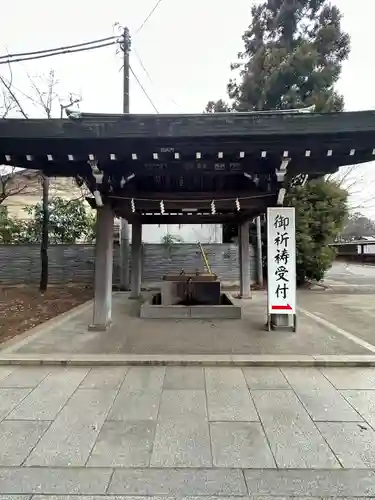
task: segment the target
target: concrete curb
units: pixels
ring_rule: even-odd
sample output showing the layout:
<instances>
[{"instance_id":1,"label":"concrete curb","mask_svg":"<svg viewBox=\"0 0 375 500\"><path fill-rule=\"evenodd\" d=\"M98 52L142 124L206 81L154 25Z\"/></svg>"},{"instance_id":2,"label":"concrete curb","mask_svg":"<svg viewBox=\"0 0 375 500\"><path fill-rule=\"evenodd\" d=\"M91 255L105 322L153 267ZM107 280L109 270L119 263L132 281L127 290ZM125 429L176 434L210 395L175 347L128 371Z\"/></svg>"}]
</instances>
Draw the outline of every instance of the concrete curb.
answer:
<instances>
[{"instance_id":1,"label":"concrete curb","mask_svg":"<svg viewBox=\"0 0 375 500\"><path fill-rule=\"evenodd\" d=\"M46 365L51 366L55 365L72 366L236 366L240 367L251 366L272 366L281 367L285 366L312 367L367 367L375 366L375 355L273 355L134 355L84 355L64 354L48 355L32 354L28 355L16 354L0 354L0 365L22 365L33 366Z\"/></svg>"},{"instance_id":2,"label":"concrete curb","mask_svg":"<svg viewBox=\"0 0 375 500\"><path fill-rule=\"evenodd\" d=\"M360 285L346 284L334 282L326 282L321 285L316 285L312 288L310 288L310 291L321 293L351 294L362 294L366 295L371 294L375 294L375 285Z\"/></svg>"}]
</instances>

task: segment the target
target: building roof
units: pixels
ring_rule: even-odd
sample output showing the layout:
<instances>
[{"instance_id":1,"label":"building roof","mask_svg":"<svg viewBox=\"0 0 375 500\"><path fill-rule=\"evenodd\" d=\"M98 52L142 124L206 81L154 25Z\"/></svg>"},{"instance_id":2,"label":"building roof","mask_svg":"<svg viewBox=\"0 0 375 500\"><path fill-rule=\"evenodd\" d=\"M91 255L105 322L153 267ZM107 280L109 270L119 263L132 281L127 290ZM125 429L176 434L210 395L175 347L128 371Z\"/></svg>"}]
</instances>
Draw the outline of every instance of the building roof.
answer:
<instances>
[{"instance_id":1,"label":"building roof","mask_svg":"<svg viewBox=\"0 0 375 500\"><path fill-rule=\"evenodd\" d=\"M32 138L36 139L45 138L67 139L110 138L183 138L190 136L197 137L252 137L280 135L284 137L288 135L325 134L333 135L367 133L375 133L375 111L320 113L276 112L226 113L182 114L106 114L82 113L76 118L60 119L0 119L0 138Z\"/></svg>"},{"instance_id":2,"label":"building roof","mask_svg":"<svg viewBox=\"0 0 375 500\"><path fill-rule=\"evenodd\" d=\"M331 113L324 114L287 112L249 113L225 113L190 115L137 115L81 114L79 118L61 119L0 119L0 162L34 169L33 163L38 163L38 168L47 163L47 155L62 166L70 161L87 161L89 153L103 161L110 162L110 155L122 161L131 159L131 155L143 156L147 161L152 160L154 152L169 159L168 154L177 152L186 159L197 152L217 158L217 153L221 151L225 157L233 161L239 158L240 152L257 161L267 155L278 159L283 156L291 157L291 163L298 163L298 168L311 174L315 168L317 174L332 172L341 165L371 161L375 152L375 111Z\"/></svg>"},{"instance_id":3,"label":"building roof","mask_svg":"<svg viewBox=\"0 0 375 500\"><path fill-rule=\"evenodd\" d=\"M0 162L9 165L38 169L51 176L80 176L93 191L95 184L90 161L95 161L104 175L102 189L117 203L117 213L130 210L130 200L135 199L140 211L155 213L161 199L166 201L171 213L188 207L209 212L210 199L219 200L223 216L237 217L234 201L239 198L246 215L263 212L267 206L275 205L277 194L281 186L310 177L318 177L337 170L339 166L362 163L375 159L375 111L348 112L319 114L319 113L282 112L152 115L120 114L71 114L70 119L0 119Z\"/></svg>"},{"instance_id":4,"label":"building roof","mask_svg":"<svg viewBox=\"0 0 375 500\"><path fill-rule=\"evenodd\" d=\"M375 237L371 238L373 239L364 239L348 241L340 241L332 243L331 246L341 246L354 245L352 246L371 244L375 244Z\"/></svg>"}]
</instances>

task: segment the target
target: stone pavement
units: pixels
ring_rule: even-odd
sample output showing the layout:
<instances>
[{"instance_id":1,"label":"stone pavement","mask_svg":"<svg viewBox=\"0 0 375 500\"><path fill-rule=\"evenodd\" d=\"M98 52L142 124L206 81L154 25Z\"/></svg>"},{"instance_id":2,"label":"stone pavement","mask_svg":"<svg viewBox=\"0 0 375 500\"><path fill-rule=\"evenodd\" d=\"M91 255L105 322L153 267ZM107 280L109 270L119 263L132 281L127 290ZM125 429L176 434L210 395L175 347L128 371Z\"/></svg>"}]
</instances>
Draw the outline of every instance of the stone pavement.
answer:
<instances>
[{"instance_id":1,"label":"stone pavement","mask_svg":"<svg viewBox=\"0 0 375 500\"><path fill-rule=\"evenodd\" d=\"M313 313L316 320L321 318L326 322L333 324L337 328L356 336L362 340L371 344L375 344L375 296L367 294L332 294L328 292L299 293L298 301L298 305L303 309Z\"/></svg>"},{"instance_id":2,"label":"stone pavement","mask_svg":"<svg viewBox=\"0 0 375 500\"><path fill-rule=\"evenodd\" d=\"M309 356L320 355L375 355L375 348L344 334L340 330L320 324L315 317L299 314L297 332L282 330L268 332L265 328L266 312L266 294L262 292L254 292L251 300L236 301L242 305L243 318L238 320L161 320L147 320L139 317L139 301L128 300L128 293L114 293L113 298L113 326L108 332L93 332L86 329L92 318L92 304L79 308L73 316L65 315L65 321L57 318L47 326L38 327L32 335L27 334L23 341L17 338L1 347L0 356L11 353L18 355L35 355L39 356L58 355L143 355L147 356L160 355L303 355ZM331 293L307 291L298 294L298 303L313 313L317 310L315 305L322 302L329 306L332 300L340 300L340 296ZM341 315L338 319L332 313L329 317L329 322L345 321L345 310L341 309ZM363 304L369 303L373 296L367 295L363 297ZM358 311L359 318L365 315ZM373 344L370 338L367 343ZM371 324L370 331L374 331Z\"/></svg>"},{"instance_id":3,"label":"stone pavement","mask_svg":"<svg viewBox=\"0 0 375 500\"><path fill-rule=\"evenodd\" d=\"M375 266L341 261L335 261L330 269L326 272L324 280L325 283L335 285L340 283L348 286L352 286L362 288L368 287L373 293L375 290Z\"/></svg>"},{"instance_id":4,"label":"stone pavement","mask_svg":"<svg viewBox=\"0 0 375 500\"><path fill-rule=\"evenodd\" d=\"M32 495L39 500L45 495L70 495L111 497L184 497L259 498L375 497L375 368L298 368L250 367L246 368L196 367L24 367L2 366L0 370L0 499L26 500Z\"/></svg>"}]
</instances>

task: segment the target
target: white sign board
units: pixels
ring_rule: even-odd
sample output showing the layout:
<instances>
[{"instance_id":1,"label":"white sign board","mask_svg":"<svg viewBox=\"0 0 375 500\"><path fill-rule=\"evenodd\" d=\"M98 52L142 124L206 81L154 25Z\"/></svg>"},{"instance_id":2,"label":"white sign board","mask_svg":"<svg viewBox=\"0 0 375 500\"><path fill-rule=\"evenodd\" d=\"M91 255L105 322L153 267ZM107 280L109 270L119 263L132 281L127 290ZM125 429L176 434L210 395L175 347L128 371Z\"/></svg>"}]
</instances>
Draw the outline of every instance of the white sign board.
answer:
<instances>
[{"instance_id":1,"label":"white sign board","mask_svg":"<svg viewBox=\"0 0 375 500\"><path fill-rule=\"evenodd\" d=\"M295 225L295 208L273 207L267 209L267 258L268 280L268 310L269 314L296 314L296 248Z\"/></svg>"}]
</instances>

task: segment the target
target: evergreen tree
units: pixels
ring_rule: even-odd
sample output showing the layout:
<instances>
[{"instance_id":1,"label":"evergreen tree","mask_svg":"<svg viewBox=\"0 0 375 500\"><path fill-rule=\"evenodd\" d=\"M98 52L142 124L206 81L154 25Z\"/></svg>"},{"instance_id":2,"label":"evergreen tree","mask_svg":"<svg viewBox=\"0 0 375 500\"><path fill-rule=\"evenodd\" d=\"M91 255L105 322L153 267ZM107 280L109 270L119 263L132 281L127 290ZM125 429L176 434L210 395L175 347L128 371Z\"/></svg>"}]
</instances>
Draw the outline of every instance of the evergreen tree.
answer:
<instances>
[{"instance_id":1,"label":"evergreen tree","mask_svg":"<svg viewBox=\"0 0 375 500\"><path fill-rule=\"evenodd\" d=\"M322 179L312 181L304 186L297 186L290 190L287 196L286 205L295 207L296 215L296 244L297 284L302 285L307 279L319 281L323 279L325 271L329 268L336 255L336 248L331 246L342 230L346 220L348 212L347 200L348 196L347 192L331 181L326 182Z\"/></svg>"},{"instance_id":2,"label":"evergreen tree","mask_svg":"<svg viewBox=\"0 0 375 500\"><path fill-rule=\"evenodd\" d=\"M326 0L265 0L251 7L251 24L243 35L244 50L238 54L238 61L231 66L237 76L229 81L228 88L229 104L222 100L208 102L205 112L282 110L308 108L316 112L342 111L344 104L343 98L335 89L344 61L350 53L350 36L342 30L341 23L342 16L338 8ZM296 207L297 239L297 273L300 284L307 278L320 280L335 256L328 246L337 235L347 214L347 193L331 182L307 182L304 187L292 188L285 203ZM236 233L237 228L224 227L223 235ZM333 205L339 209L331 211Z\"/></svg>"},{"instance_id":3,"label":"evergreen tree","mask_svg":"<svg viewBox=\"0 0 375 500\"><path fill-rule=\"evenodd\" d=\"M92 241L95 236L95 219L94 215L86 210L86 205L84 201L80 199L72 200L65 200L60 197L55 197L50 200L48 205L49 215L49 224L48 226L49 240L52 244L73 244L83 240L86 241ZM40 241L43 222L43 203L38 203L35 205L24 209L33 217L26 223L23 234L24 242L35 243Z\"/></svg>"},{"instance_id":4,"label":"evergreen tree","mask_svg":"<svg viewBox=\"0 0 375 500\"><path fill-rule=\"evenodd\" d=\"M326 0L267 0L251 8L252 22L243 35L244 50L238 54L239 61L232 65L232 70L239 72L239 77L230 81L228 85L228 93L232 104L227 104L222 100L208 103L206 110L213 112L233 110L238 111L282 110L314 106L316 112L339 111L343 109L343 97L336 92L334 87L340 76L343 61L348 57L350 49L350 37L341 28L341 14L338 8L332 5Z\"/></svg>"}]
</instances>

